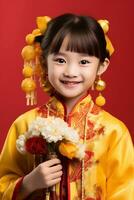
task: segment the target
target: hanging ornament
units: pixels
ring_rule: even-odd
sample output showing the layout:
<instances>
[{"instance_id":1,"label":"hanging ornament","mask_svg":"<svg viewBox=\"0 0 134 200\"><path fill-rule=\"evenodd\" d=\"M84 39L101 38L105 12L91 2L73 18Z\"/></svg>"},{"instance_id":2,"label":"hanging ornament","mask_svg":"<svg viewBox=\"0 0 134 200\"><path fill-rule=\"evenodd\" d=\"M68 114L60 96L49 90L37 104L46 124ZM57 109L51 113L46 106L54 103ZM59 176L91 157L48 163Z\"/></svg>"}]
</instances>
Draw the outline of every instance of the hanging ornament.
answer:
<instances>
[{"instance_id":1,"label":"hanging ornament","mask_svg":"<svg viewBox=\"0 0 134 200\"><path fill-rule=\"evenodd\" d=\"M104 106L106 102L106 99L102 96L101 92L106 88L106 83L102 80L101 79L99 75L99 79L96 81L95 82L95 88L98 92L99 90L99 96L96 98L95 103L99 106Z\"/></svg>"},{"instance_id":2,"label":"hanging ornament","mask_svg":"<svg viewBox=\"0 0 134 200\"><path fill-rule=\"evenodd\" d=\"M96 98L95 102L99 107L100 105L100 107L105 105L106 101L106 99L102 96L101 92L97 98Z\"/></svg>"},{"instance_id":3,"label":"hanging ornament","mask_svg":"<svg viewBox=\"0 0 134 200\"><path fill-rule=\"evenodd\" d=\"M98 91L103 91L106 87L106 83L102 80L101 79L99 76L99 80L95 82L95 89Z\"/></svg>"},{"instance_id":4,"label":"hanging ornament","mask_svg":"<svg viewBox=\"0 0 134 200\"><path fill-rule=\"evenodd\" d=\"M37 89L36 81L36 77L40 77L38 78L40 79L42 72L42 70L40 62L41 49L40 44L38 41L37 43L35 39L37 36L41 36L43 34L47 27L47 23L51 20L51 18L47 16L42 16L44 17L37 17L36 21L37 25L37 28L32 31L32 33L26 35L25 39L26 43L26 45L22 50L21 54L24 61L24 64L22 72L24 79L21 84L21 86L22 90L26 93L27 105L34 105L37 103L36 94L36 87Z\"/></svg>"},{"instance_id":5,"label":"hanging ornament","mask_svg":"<svg viewBox=\"0 0 134 200\"><path fill-rule=\"evenodd\" d=\"M25 77L29 77L33 76L34 71L32 67L29 65L25 65L22 72L24 76Z\"/></svg>"},{"instance_id":6,"label":"hanging ornament","mask_svg":"<svg viewBox=\"0 0 134 200\"><path fill-rule=\"evenodd\" d=\"M34 59L35 57L35 53L34 46L32 45L29 45L25 46L22 50L21 54L24 60L25 61L29 61Z\"/></svg>"},{"instance_id":7,"label":"hanging ornament","mask_svg":"<svg viewBox=\"0 0 134 200\"><path fill-rule=\"evenodd\" d=\"M36 85L35 81L31 78L26 78L22 81L21 86L22 89L26 94L27 103L25 104L30 105L35 105L36 103L36 94L35 93Z\"/></svg>"},{"instance_id":8,"label":"hanging ornament","mask_svg":"<svg viewBox=\"0 0 134 200\"><path fill-rule=\"evenodd\" d=\"M22 50L21 54L24 60L24 66L22 72L24 76L25 79L22 81L21 86L22 89L26 94L27 103L25 104L30 105L35 105L36 103L36 94L35 90L36 88L36 84L34 74L34 69L35 67L34 62L36 55L35 50L33 45L28 45L26 46L22 49Z\"/></svg>"},{"instance_id":9,"label":"hanging ornament","mask_svg":"<svg viewBox=\"0 0 134 200\"><path fill-rule=\"evenodd\" d=\"M35 37L34 34L28 34L25 39L27 44L30 45L32 45L34 41Z\"/></svg>"}]
</instances>

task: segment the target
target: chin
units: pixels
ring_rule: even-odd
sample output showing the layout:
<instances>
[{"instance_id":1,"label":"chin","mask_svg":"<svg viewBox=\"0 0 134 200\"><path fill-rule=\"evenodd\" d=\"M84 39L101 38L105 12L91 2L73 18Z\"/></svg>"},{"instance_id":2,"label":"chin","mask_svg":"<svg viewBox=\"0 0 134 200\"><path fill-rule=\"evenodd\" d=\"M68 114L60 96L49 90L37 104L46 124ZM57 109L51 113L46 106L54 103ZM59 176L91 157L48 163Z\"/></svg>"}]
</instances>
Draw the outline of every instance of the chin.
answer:
<instances>
[{"instance_id":1,"label":"chin","mask_svg":"<svg viewBox=\"0 0 134 200\"><path fill-rule=\"evenodd\" d=\"M80 94L72 95L62 94L63 98L70 100L72 99L76 99L80 98L85 95L85 93L83 94L84 93Z\"/></svg>"}]
</instances>

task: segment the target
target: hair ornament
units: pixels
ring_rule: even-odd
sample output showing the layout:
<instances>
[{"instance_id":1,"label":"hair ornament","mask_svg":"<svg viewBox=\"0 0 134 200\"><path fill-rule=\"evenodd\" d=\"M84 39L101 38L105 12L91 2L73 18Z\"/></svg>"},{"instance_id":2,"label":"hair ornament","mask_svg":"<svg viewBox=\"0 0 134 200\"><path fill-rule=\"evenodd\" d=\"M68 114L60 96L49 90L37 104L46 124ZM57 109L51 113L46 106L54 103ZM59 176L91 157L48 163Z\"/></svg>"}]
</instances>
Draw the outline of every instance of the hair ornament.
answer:
<instances>
[{"instance_id":1,"label":"hair ornament","mask_svg":"<svg viewBox=\"0 0 134 200\"><path fill-rule=\"evenodd\" d=\"M24 61L24 64L22 72L24 79L21 84L22 91L23 90L26 94L26 99L27 105L34 105L37 103L36 92L37 85L36 84L36 77L38 77L40 78L43 72L42 71L42 70L39 58L41 54L41 50L40 43L35 41L35 39L37 36L41 36L45 31L47 27L47 23L51 20L51 18L47 16L42 16L44 17L37 17L36 20L37 28L32 31L32 33L26 35L25 40L27 45L23 48L21 54Z\"/></svg>"},{"instance_id":2,"label":"hair ornament","mask_svg":"<svg viewBox=\"0 0 134 200\"><path fill-rule=\"evenodd\" d=\"M100 77L99 75L98 80L95 81L95 88L97 92L98 90L99 94L95 100L96 105L100 106L101 107L105 105L106 101L105 97L101 95L103 94L101 92L106 88L106 84L104 80L101 79L101 75Z\"/></svg>"},{"instance_id":3,"label":"hair ornament","mask_svg":"<svg viewBox=\"0 0 134 200\"><path fill-rule=\"evenodd\" d=\"M114 49L114 48L108 36L107 37L107 33L109 30L109 21L108 20L104 20L100 19L99 21L98 19L98 22L103 30L105 35L106 44L106 48L108 51L111 57L112 53L113 55Z\"/></svg>"}]
</instances>

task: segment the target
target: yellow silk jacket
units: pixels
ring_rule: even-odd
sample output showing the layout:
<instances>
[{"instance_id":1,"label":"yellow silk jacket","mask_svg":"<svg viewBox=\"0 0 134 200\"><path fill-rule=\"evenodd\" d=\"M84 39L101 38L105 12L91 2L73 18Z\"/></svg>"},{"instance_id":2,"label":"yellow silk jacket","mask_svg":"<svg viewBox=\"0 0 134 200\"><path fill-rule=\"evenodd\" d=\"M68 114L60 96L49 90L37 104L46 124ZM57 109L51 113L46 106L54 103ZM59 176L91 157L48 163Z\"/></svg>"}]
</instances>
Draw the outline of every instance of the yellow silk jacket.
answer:
<instances>
[{"instance_id":1,"label":"yellow silk jacket","mask_svg":"<svg viewBox=\"0 0 134 200\"><path fill-rule=\"evenodd\" d=\"M130 135L125 125L120 121L107 112L96 106L93 102L90 95L87 95L76 104L67 118L66 115L66 108L56 97L52 97L47 104L29 111L17 118L11 127L7 136L0 158L0 200L9 200L13 199L13 195L16 185L20 178L32 171L34 164L33 156L29 154L23 155L18 152L16 148L16 141L17 137L27 131L28 124L34 120L38 116L46 117L47 115L56 116L61 118L68 122L68 124L77 129L80 135L81 142L83 142L84 135L86 132L86 152L84 162L84 200L134 200L134 150ZM82 172L81 161L73 160L69 160L66 166L67 170L67 200L81 200L81 180ZM26 199L33 200L41 200L36 196L37 192Z\"/></svg>"}]
</instances>

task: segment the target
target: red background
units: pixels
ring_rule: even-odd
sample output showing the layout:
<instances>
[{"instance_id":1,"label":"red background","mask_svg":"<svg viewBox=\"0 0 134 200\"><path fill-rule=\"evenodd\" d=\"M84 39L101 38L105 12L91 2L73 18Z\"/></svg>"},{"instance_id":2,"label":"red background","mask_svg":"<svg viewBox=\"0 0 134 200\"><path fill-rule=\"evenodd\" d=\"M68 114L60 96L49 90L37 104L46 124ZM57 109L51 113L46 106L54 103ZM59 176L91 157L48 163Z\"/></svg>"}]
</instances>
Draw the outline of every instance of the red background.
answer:
<instances>
[{"instance_id":1,"label":"red background","mask_svg":"<svg viewBox=\"0 0 134 200\"><path fill-rule=\"evenodd\" d=\"M23 78L21 74L23 63L22 59L20 55L21 50L25 44L24 38L26 34L31 32L36 26L35 21L37 16L47 15L53 17L66 12L72 12L79 14L91 15L98 19L109 19L110 25L109 36L115 48L115 52L111 59L111 63L109 69L103 77L107 83L107 87L104 93L107 99L107 104L104 108L113 114L124 122L130 130L132 137L134 133L133 120L134 109L133 78L134 69L133 64L134 29L133 18L134 20L133 4L133 0L122 1L122 0L115 1L101 0L61 0L12 0L14 1L6 0L1 0L0 7L0 57L1 61L0 70L0 149L1 149L8 130L11 124L18 115L31 108L25 106L25 100L24 95L20 88L20 83ZM45 102L47 97L40 89L38 97L39 101L38 102L39 105Z\"/></svg>"}]
</instances>

